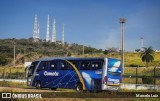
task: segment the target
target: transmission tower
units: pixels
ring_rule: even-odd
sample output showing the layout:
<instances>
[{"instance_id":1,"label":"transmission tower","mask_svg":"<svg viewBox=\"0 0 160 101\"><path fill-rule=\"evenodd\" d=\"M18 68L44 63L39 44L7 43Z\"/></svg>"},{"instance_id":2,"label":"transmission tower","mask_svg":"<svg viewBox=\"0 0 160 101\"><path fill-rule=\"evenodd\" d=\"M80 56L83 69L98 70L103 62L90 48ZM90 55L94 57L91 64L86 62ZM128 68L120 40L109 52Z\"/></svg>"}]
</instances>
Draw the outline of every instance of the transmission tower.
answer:
<instances>
[{"instance_id":1,"label":"transmission tower","mask_svg":"<svg viewBox=\"0 0 160 101\"><path fill-rule=\"evenodd\" d=\"M35 15L34 27L33 34L33 40L34 42L38 42L39 40L39 26L37 18L37 15Z\"/></svg>"},{"instance_id":2,"label":"transmission tower","mask_svg":"<svg viewBox=\"0 0 160 101\"><path fill-rule=\"evenodd\" d=\"M38 22L38 27L37 34L37 38L40 39L40 32L39 28L39 24Z\"/></svg>"},{"instance_id":3,"label":"transmission tower","mask_svg":"<svg viewBox=\"0 0 160 101\"><path fill-rule=\"evenodd\" d=\"M52 39L51 43L52 42L55 42L56 44L56 18L54 18L53 25L53 26Z\"/></svg>"},{"instance_id":4,"label":"transmission tower","mask_svg":"<svg viewBox=\"0 0 160 101\"><path fill-rule=\"evenodd\" d=\"M49 16L48 14L47 26L46 38L46 42L49 42L50 38L49 33Z\"/></svg>"}]
</instances>

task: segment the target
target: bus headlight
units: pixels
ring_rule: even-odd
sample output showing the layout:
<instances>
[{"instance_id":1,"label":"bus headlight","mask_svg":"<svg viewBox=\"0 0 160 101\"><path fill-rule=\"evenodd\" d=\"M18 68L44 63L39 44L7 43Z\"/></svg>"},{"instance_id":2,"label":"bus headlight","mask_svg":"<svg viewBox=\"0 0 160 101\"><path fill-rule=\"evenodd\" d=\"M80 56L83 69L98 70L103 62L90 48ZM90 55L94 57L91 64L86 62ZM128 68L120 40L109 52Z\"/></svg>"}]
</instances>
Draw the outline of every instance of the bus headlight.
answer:
<instances>
[{"instance_id":1,"label":"bus headlight","mask_svg":"<svg viewBox=\"0 0 160 101\"><path fill-rule=\"evenodd\" d=\"M31 80L29 77L28 81L30 82Z\"/></svg>"}]
</instances>

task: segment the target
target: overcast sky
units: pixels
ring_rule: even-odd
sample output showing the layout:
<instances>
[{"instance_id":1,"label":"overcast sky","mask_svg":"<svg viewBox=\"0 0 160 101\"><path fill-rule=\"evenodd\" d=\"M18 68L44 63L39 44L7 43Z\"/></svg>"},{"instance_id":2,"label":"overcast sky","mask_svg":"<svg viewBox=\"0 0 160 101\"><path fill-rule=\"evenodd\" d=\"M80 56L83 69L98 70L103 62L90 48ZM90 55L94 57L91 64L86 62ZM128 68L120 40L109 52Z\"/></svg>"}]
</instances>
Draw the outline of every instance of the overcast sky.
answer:
<instances>
[{"instance_id":1,"label":"overcast sky","mask_svg":"<svg viewBox=\"0 0 160 101\"><path fill-rule=\"evenodd\" d=\"M100 49L104 49L114 47L120 49L121 44L121 27L119 21L119 17L125 17L127 20L125 24L125 31L124 29L125 39L124 41L125 45L125 50L132 51L136 49L141 47L140 37L144 37L144 46L146 47L151 46L155 49L160 49L160 0L0 0L0 39L11 38L29 38L33 36L34 18L35 14L37 14L40 25L40 38L45 39L46 30L47 24L47 19L48 13L50 16L50 37L52 30L53 22L53 18L56 17L57 40L61 40L62 26L63 22L65 25L65 41L69 43L76 43L94 47Z\"/></svg>"}]
</instances>

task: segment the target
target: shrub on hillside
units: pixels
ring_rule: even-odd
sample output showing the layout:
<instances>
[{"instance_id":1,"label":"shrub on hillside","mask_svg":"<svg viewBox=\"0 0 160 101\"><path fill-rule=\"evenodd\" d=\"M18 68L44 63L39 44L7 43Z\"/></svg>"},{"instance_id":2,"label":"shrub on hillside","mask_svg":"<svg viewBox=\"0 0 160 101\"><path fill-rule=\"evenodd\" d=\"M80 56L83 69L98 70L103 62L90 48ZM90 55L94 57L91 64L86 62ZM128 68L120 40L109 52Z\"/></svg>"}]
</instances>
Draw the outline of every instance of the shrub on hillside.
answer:
<instances>
[{"instance_id":1,"label":"shrub on hillside","mask_svg":"<svg viewBox=\"0 0 160 101\"><path fill-rule=\"evenodd\" d=\"M3 55L0 55L0 65L6 65L8 61L7 56Z\"/></svg>"}]
</instances>

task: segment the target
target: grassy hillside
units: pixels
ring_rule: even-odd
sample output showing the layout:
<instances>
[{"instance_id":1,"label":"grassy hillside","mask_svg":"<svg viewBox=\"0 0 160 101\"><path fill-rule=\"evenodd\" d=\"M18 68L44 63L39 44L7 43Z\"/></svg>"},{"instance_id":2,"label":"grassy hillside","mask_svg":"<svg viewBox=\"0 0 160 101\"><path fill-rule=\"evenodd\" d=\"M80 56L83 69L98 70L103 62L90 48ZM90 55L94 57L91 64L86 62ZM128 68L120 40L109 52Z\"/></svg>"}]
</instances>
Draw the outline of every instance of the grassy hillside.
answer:
<instances>
[{"instance_id":1,"label":"grassy hillside","mask_svg":"<svg viewBox=\"0 0 160 101\"><path fill-rule=\"evenodd\" d=\"M127 67L131 67L129 66L134 67L136 66L143 67L145 66L145 63L141 61L140 54L141 53L125 53L125 66ZM155 53L154 56L154 60L151 64L150 62L150 66L160 66L160 53Z\"/></svg>"},{"instance_id":2,"label":"grassy hillside","mask_svg":"<svg viewBox=\"0 0 160 101\"><path fill-rule=\"evenodd\" d=\"M98 49L87 46L84 47L84 51L85 55L82 55L83 49L83 45L80 45L75 43L71 44L65 43L64 47L63 45L62 47L61 42L54 43L46 42L41 41L36 43L31 40L33 39L0 39L0 65L4 65L13 66L13 46L15 42L16 52L16 65L23 64L25 60L26 61L32 61L41 57L56 57L61 56L61 57L65 56L84 57L105 57L121 59L119 52L109 52L106 54L103 53L105 52L101 50L103 49ZM124 54L125 64L124 62L125 67L144 67L145 65L145 63L141 61L140 54L141 53L133 52L127 52ZM160 66L160 53L155 53L154 57L155 57L154 61L152 63L151 62L149 66L153 67L154 66Z\"/></svg>"},{"instance_id":3,"label":"grassy hillside","mask_svg":"<svg viewBox=\"0 0 160 101\"><path fill-rule=\"evenodd\" d=\"M137 66L141 67L145 67L145 62L142 62L140 57L140 53L134 52L126 52L124 55L124 63L125 67L139 67ZM105 57L114 58L121 59L121 57L119 53L113 52L111 53L110 53L106 55L105 55L102 53L95 54L97 53L91 54L85 54L85 57ZM148 65L151 67L158 66L160 66L160 51L158 54L158 52L154 54L154 61Z\"/></svg>"},{"instance_id":4,"label":"grassy hillside","mask_svg":"<svg viewBox=\"0 0 160 101\"><path fill-rule=\"evenodd\" d=\"M21 64L25 62L23 61L32 61L38 58L42 57L46 57L51 56L49 57L65 56L69 56L74 55L79 56L77 55L82 55L83 50L83 46L75 43L71 44L66 43L64 44L66 45L62 46L61 42L54 43L48 42L42 42L44 41L37 42L33 42L32 39L0 39L0 65L7 65L7 64L12 66L13 64L13 56L14 44L15 42L16 52L16 64ZM87 46L85 46L85 52L86 54L97 53L102 53L102 50L98 50L98 49Z\"/></svg>"}]
</instances>

